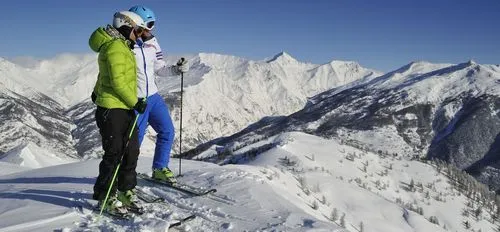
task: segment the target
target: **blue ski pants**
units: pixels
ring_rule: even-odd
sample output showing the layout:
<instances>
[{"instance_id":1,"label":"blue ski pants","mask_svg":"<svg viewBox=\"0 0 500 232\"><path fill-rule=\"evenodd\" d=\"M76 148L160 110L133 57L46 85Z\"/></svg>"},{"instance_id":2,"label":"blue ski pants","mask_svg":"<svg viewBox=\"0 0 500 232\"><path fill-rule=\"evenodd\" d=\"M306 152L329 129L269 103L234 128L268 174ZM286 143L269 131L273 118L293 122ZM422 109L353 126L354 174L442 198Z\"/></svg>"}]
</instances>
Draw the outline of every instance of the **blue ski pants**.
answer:
<instances>
[{"instance_id":1,"label":"blue ski pants","mask_svg":"<svg viewBox=\"0 0 500 232\"><path fill-rule=\"evenodd\" d=\"M157 92L147 98L147 106L145 112L139 117L138 122L139 135L138 136L140 145L142 144L146 130L149 124L157 133L156 144L154 158L152 165L153 169L160 169L168 166L169 162L171 149L173 144L175 132L168 108L163 99Z\"/></svg>"}]
</instances>

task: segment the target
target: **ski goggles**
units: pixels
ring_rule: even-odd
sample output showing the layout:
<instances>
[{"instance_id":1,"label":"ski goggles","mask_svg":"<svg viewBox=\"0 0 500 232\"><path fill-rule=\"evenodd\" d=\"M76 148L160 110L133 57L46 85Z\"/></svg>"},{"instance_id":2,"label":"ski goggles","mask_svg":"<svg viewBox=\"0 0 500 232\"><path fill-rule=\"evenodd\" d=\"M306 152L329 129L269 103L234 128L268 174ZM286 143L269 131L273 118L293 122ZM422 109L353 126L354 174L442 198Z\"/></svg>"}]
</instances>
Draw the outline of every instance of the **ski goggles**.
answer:
<instances>
[{"instance_id":1,"label":"ski goggles","mask_svg":"<svg viewBox=\"0 0 500 232\"><path fill-rule=\"evenodd\" d=\"M155 22L156 21L150 21L146 23L146 27L148 30L152 30L154 28Z\"/></svg>"}]
</instances>

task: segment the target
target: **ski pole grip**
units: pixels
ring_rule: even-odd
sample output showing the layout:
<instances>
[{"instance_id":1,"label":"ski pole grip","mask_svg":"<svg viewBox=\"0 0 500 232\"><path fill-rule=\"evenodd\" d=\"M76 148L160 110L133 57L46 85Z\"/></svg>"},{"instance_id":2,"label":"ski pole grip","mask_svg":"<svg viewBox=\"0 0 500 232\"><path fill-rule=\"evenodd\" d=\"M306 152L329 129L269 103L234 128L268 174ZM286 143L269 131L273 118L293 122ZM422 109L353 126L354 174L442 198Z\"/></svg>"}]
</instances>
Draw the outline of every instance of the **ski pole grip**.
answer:
<instances>
[{"instance_id":1,"label":"ski pole grip","mask_svg":"<svg viewBox=\"0 0 500 232\"><path fill-rule=\"evenodd\" d=\"M177 66L179 66L183 64L185 60L185 58L183 57L177 62Z\"/></svg>"}]
</instances>

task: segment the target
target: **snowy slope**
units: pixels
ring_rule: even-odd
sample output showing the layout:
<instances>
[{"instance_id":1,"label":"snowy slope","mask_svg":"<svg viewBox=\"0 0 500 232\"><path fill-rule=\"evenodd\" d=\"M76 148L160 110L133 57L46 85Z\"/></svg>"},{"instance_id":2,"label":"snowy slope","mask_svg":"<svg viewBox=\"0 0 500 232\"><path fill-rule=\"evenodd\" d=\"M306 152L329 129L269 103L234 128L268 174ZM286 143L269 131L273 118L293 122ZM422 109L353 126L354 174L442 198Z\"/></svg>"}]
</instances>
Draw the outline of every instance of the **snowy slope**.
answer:
<instances>
[{"instance_id":1,"label":"snowy slope","mask_svg":"<svg viewBox=\"0 0 500 232\"><path fill-rule=\"evenodd\" d=\"M476 220L461 214L466 198L452 189L445 176L436 172L433 167L419 162L392 157L384 157L330 140L301 133L286 133L259 142L275 144L273 148L245 163L221 166L197 161L182 161L183 181L195 185L218 189L216 195L205 197L189 197L177 191L163 188L139 180L139 188L167 199L168 205L156 204L146 205L146 214L136 217L132 222L104 219L98 220L90 215L89 204L96 204L90 198L99 160L92 160L26 171L0 176L0 231L50 231L54 230L71 231L163 231L176 218L193 212L197 215L196 219L178 229L182 231L358 231L362 222L365 231L466 231L461 222L467 219L474 230L493 231L489 214L485 213ZM152 159L142 156L139 161L139 172L149 172ZM399 202L407 203L423 209L423 216L402 206ZM422 182L422 190L408 191L408 184L413 180L418 187ZM437 216L439 226L428 221L431 216ZM177 158L170 166L177 172ZM335 221L329 219L335 210L337 215ZM258 142L240 150L259 146ZM347 158L352 155L352 161Z\"/></svg>"},{"instance_id":2,"label":"snowy slope","mask_svg":"<svg viewBox=\"0 0 500 232\"><path fill-rule=\"evenodd\" d=\"M21 145L0 156L0 162L8 163L22 167L29 168L34 168L34 169L62 164L70 162L75 162L79 159L72 159L68 157L63 157L55 155L51 152L42 148L41 148L36 145L31 143L27 143L26 145Z\"/></svg>"},{"instance_id":3,"label":"snowy slope","mask_svg":"<svg viewBox=\"0 0 500 232\"><path fill-rule=\"evenodd\" d=\"M21 95L27 92L18 93L5 89L0 89L0 119L2 123L0 123L0 155L18 147L27 145L28 143L32 143L56 153L62 157L73 157L78 156L74 150L71 132L74 126L70 119L62 114L64 111L61 106L50 98L28 87L26 91L31 92L26 96Z\"/></svg>"},{"instance_id":4,"label":"snowy slope","mask_svg":"<svg viewBox=\"0 0 500 232\"><path fill-rule=\"evenodd\" d=\"M500 133L500 85L500 73L497 65L482 65L471 61L458 64L431 64L424 62L411 63L397 70L363 83L347 87L344 86L326 91L310 99L303 109L285 117L263 120L232 136L202 145L191 152L193 156L199 151L203 151L215 143L226 146L231 144L248 142L253 134L268 136L287 131L299 130L329 138L333 137L341 139L346 143L353 144L377 152L402 155L409 157L439 158L469 172L494 189L500 191L500 158L499 154L500 144L498 137Z\"/></svg>"}]
</instances>

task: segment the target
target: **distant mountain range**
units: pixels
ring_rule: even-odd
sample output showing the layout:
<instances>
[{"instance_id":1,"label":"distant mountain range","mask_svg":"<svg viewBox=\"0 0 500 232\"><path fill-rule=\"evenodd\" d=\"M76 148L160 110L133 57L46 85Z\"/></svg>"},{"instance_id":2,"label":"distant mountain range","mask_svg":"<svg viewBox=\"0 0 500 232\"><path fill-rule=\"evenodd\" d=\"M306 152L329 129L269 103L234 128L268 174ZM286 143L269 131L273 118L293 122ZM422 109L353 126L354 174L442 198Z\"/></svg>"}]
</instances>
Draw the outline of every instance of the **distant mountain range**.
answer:
<instances>
[{"instance_id":1,"label":"distant mountain range","mask_svg":"<svg viewBox=\"0 0 500 232\"><path fill-rule=\"evenodd\" d=\"M456 64L436 64L425 62L413 62L387 74L361 67L357 62L335 61L320 65L300 62L283 51L268 60L249 60L233 56L203 53L187 56L192 68L185 76L183 104L183 150L199 147L189 152L193 156L214 144L221 146L235 146L250 134L268 135L297 130L326 137L337 137L345 142L377 152L413 157L445 160L470 173L497 191L500 187L500 161L498 136L500 132L499 101L500 66L478 64L472 61ZM97 63L95 54L83 55L65 54L50 60L32 60L20 64L0 58L0 116L3 122L0 126L0 154L8 154L13 149L37 146L54 152L59 156L92 158L98 156L102 150L93 115L95 107L90 101L89 97L97 75ZM156 79L161 93L169 105L176 129L176 144L179 133L179 103L180 81L178 76ZM142 154L151 155L154 150L154 131L149 130L148 139L141 150ZM180 57L169 57L167 63L172 64ZM174 154L179 149L177 144L174 147Z\"/></svg>"},{"instance_id":2,"label":"distant mountain range","mask_svg":"<svg viewBox=\"0 0 500 232\"><path fill-rule=\"evenodd\" d=\"M185 77L183 113L183 146L187 149L220 136L229 135L266 116L273 115L288 115L303 107L308 98L323 91L349 83L367 81L382 74L374 70L366 69L354 62L335 61L320 65L299 62L283 51L269 60L256 61L225 55L204 53L187 56L191 67ZM0 59L0 94L7 103L0 106L3 113L5 129L0 132L1 147L0 153L4 153L15 147L31 142L41 147L54 150L63 155L90 157L98 156L101 150L100 137L97 132L93 114L95 107L90 101L89 97L95 82L98 70L95 54L82 55L64 54L49 60L38 60L25 57L11 61ZM169 104L179 138L179 104L180 78L175 76L166 78L158 77L157 81L161 94ZM142 150L144 154L153 153L154 145L146 140ZM168 57L166 63L173 64L179 57ZM31 118L35 126L24 120L17 120ZM155 132L150 130L149 138L154 138ZM25 134L28 139L21 139Z\"/></svg>"},{"instance_id":3,"label":"distant mountain range","mask_svg":"<svg viewBox=\"0 0 500 232\"><path fill-rule=\"evenodd\" d=\"M458 64L433 64L425 62L415 62L369 81L346 87L333 88L309 99L308 103L303 109L285 117L273 117L265 118L234 135L212 141L201 145L189 152L189 157L208 157L212 154L236 150L243 145L254 142L256 133L264 138L287 131L302 131L328 138L335 137L355 146L380 153L417 158L440 159L448 162L470 173L494 190L500 191L500 155L499 151L500 113L500 67L496 65L482 65L470 61Z\"/></svg>"}]
</instances>

